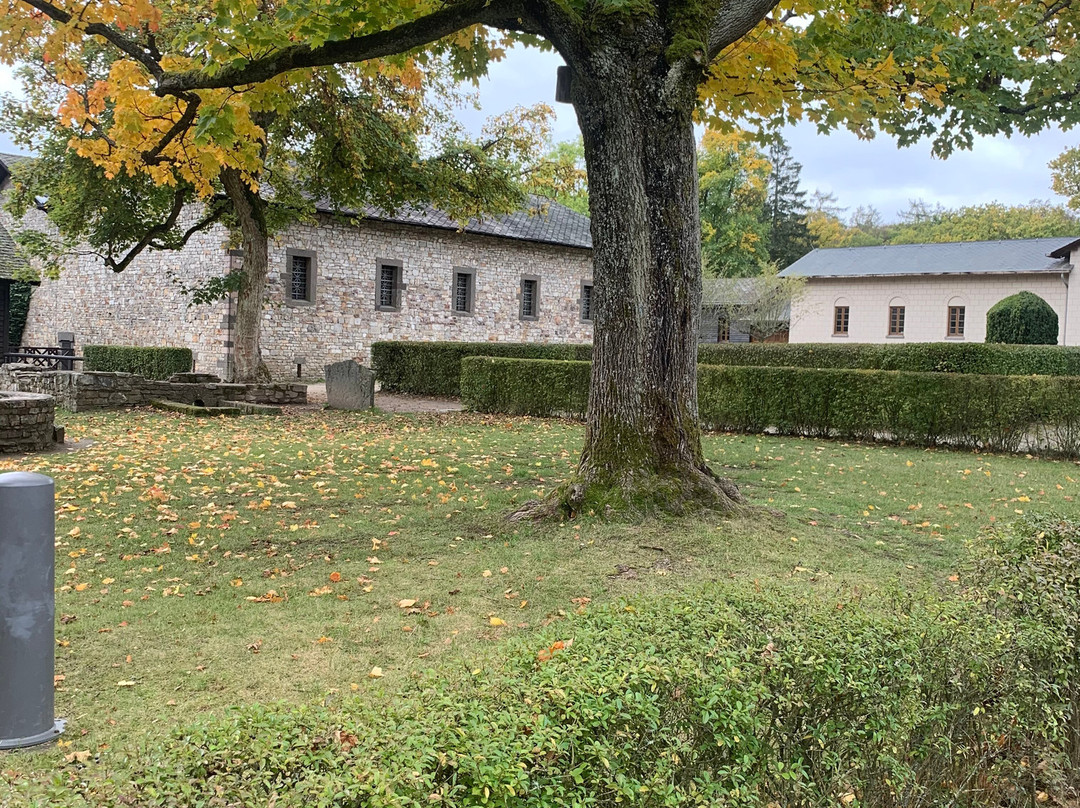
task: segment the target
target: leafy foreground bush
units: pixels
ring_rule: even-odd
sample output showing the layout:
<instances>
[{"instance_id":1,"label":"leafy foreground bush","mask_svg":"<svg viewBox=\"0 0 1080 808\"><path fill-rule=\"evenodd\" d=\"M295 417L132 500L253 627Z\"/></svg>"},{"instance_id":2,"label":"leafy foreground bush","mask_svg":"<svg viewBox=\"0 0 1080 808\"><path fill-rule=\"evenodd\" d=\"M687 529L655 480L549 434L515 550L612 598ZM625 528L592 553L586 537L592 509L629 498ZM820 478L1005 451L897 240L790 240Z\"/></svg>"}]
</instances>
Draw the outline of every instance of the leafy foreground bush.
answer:
<instances>
[{"instance_id":1,"label":"leafy foreground bush","mask_svg":"<svg viewBox=\"0 0 1080 808\"><path fill-rule=\"evenodd\" d=\"M967 599L908 598L870 605L857 599L812 599L715 585L702 591L607 606L512 643L500 662L472 673L442 671L420 678L386 704L353 701L338 709L252 706L177 733L167 746L139 754L132 782L57 786L44 796L49 805L380 807L389 806L755 806L1020 806L1071 795L1066 753L1072 706L1062 695L1075 685L1075 666L1048 665L1042 645L1051 635L1032 618L998 606L975 585Z\"/></svg>"},{"instance_id":2,"label":"leafy foreground bush","mask_svg":"<svg viewBox=\"0 0 1080 808\"><path fill-rule=\"evenodd\" d=\"M1058 338L1058 316L1054 309L1042 298L1030 292L1024 291L1005 298L991 307L987 313L987 324L986 339L987 343L1001 343L1031 345L1056 345Z\"/></svg>"},{"instance_id":3,"label":"leafy foreground bush","mask_svg":"<svg viewBox=\"0 0 1080 808\"><path fill-rule=\"evenodd\" d=\"M83 349L84 362L83 369L87 371L120 372L137 374L149 379L166 379L174 373L191 371L193 363L192 350L185 348L159 347L101 346L86 345Z\"/></svg>"}]
</instances>

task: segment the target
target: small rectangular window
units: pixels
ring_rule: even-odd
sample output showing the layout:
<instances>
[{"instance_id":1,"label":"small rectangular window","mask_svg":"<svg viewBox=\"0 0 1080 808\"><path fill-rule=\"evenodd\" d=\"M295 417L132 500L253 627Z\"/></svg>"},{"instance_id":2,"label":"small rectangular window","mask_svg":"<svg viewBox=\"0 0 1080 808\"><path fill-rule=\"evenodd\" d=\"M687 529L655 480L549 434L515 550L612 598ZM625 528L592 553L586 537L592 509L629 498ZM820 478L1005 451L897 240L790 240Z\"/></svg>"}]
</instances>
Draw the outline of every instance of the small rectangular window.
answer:
<instances>
[{"instance_id":1,"label":"small rectangular window","mask_svg":"<svg viewBox=\"0 0 1080 808\"><path fill-rule=\"evenodd\" d=\"M592 303L593 287L591 284L583 284L581 288L581 317L582 321L593 321L593 301Z\"/></svg>"},{"instance_id":2,"label":"small rectangular window","mask_svg":"<svg viewBox=\"0 0 1080 808\"><path fill-rule=\"evenodd\" d=\"M475 274L473 270L459 270L454 271L452 291L452 305L454 313L472 314L474 307L475 288L474 284Z\"/></svg>"},{"instance_id":3,"label":"small rectangular window","mask_svg":"<svg viewBox=\"0 0 1080 808\"><path fill-rule=\"evenodd\" d=\"M315 253L310 251L289 249L286 253L286 269L283 280L285 285L286 305L301 305L314 303L316 288L316 270Z\"/></svg>"},{"instance_id":4,"label":"small rectangular window","mask_svg":"<svg viewBox=\"0 0 1080 808\"><path fill-rule=\"evenodd\" d=\"M834 312L834 334L848 334L849 330L849 306L836 306Z\"/></svg>"},{"instance_id":5,"label":"small rectangular window","mask_svg":"<svg viewBox=\"0 0 1080 808\"><path fill-rule=\"evenodd\" d=\"M905 307L901 306L891 306L889 309L889 327L888 334L891 336L901 336L904 334L905 320Z\"/></svg>"},{"instance_id":6,"label":"small rectangular window","mask_svg":"<svg viewBox=\"0 0 1080 808\"><path fill-rule=\"evenodd\" d=\"M402 281L402 267L401 263L385 260L380 260L377 265L376 286L376 297L375 304L377 310L388 311L398 311L401 307L401 302L404 285Z\"/></svg>"},{"instance_id":7,"label":"small rectangular window","mask_svg":"<svg viewBox=\"0 0 1080 808\"><path fill-rule=\"evenodd\" d=\"M947 335L953 337L960 337L964 335L965 325L965 307L961 306L950 306L948 309L948 326Z\"/></svg>"},{"instance_id":8,"label":"small rectangular window","mask_svg":"<svg viewBox=\"0 0 1080 808\"><path fill-rule=\"evenodd\" d=\"M730 323L725 317L721 317L718 321L718 331L717 338L718 342L729 342L731 338L730 327Z\"/></svg>"},{"instance_id":9,"label":"small rectangular window","mask_svg":"<svg viewBox=\"0 0 1080 808\"><path fill-rule=\"evenodd\" d=\"M539 280L536 278L523 278L521 282L520 297L520 317L523 319L537 319L539 310Z\"/></svg>"}]
</instances>

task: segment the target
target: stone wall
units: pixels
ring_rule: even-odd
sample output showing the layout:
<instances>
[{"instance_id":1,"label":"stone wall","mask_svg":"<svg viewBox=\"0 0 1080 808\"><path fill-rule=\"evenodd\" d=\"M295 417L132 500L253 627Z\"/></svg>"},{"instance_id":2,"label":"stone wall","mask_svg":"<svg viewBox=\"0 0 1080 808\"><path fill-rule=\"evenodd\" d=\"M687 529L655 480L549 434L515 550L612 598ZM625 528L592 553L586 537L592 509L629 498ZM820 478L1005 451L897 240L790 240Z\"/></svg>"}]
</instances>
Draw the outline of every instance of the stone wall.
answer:
<instances>
[{"instance_id":1,"label":"stone wall","mask_svg":"<svg viewBox=\"0 0 1080 808\"><path fill-rule=\"evenodd\" d=\"M306 403L306 386L301 384L238 385L215 382L182 382L149 380L134 374L98 372L44 371L9 365L0 367L0 387L51 396L59 406L72 412L118 408L146 405L155 400L167 400L210 407L219 407L235 401L260 404L288 405Z\"/></svg>"},{"instance_id":2,"label":"stone wall","mask_svg":"<svg viewBox=\"0 0 1080 808\"><path fill-rule=\"evenodd\" d=\"M317 224L293 225L271 240L267 306L261 326L264 358L276 379L296 378L297 358L302 360L304 376L321 376L323 366L349 358L370 365L370 345L377 340L442 340L583 343L592 341L592 324L581 320L581 284L592 279L591 251L417 226L362 220L350 223L321 215ZM224 274L229 266L226 231L219 226L194 236L183 252L150 252L140 257L122 273L112 273L89 255L73 260L57 280L45 280L33 293L24 339L26 345L53 345L58 331L75 332L77 348L91 344L191 347L197 369L228 378L234 321L231 301L189 308L183 289ZM313 252L315 300L310 304L287 303L288 253L292 249ZM378 261L401 262L404 287L399 311L377 311L374 303ZM452 311L451 288L454 269L463 267L475 270L474 312L460 315ZM519 319L519 290L523 275L540 277L539 316L533 320Z\"/></svg>"},{"instance_id":3,"label":"stone wall","mask_svg":"<svg viewBox=\"0 0 1080 808\"><path fill-rule=\"evenodd\" d=\"M54 443L54 399L45 394L0 391L0 453L18 453L44 450Z\"/></svg>"}]
</instances>

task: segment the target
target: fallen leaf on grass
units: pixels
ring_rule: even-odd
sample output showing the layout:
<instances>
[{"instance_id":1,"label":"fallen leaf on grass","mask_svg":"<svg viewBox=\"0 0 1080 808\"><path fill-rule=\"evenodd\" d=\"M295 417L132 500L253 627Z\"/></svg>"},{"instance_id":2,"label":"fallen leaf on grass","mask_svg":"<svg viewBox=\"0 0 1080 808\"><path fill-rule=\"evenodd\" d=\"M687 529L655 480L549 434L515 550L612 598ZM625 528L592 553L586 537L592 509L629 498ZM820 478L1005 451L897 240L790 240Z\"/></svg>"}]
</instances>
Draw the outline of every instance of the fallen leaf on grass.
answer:
<instances>
[{"instance_id":1,"label":"fallen leaf on grass","mask_svg":"<svg viewBox=\"0 0 1080 808\"><path fill-rule=\"evenodd\" d=\"M498 627L507 625L505 621L497 617L491 617L489 621L490 625L494 627Z\"/></svg>"},{"instance_id":2,"label":"fallen leaf on grass","mask_svg":"<svg viewBox=\"0 0 1080 808\"><path fill-rule=\"evenodd\" d=\"M368 674L368 678L375 679L382 678L384 675L383 670L378 666L374 666Z\"/></svg>"},{"instance_id":3,"label":"fallen leaf on grass","mask_svg":"<svg viewBox=\"0 0 1080 808\"><path fill-rule=\"evenodd\" d=\"M137 683L133 680L121 680L117 682L117 687L134 687Z\"/></svg>"},{"instance_id":4,"label":"fallen leaf on grass","mask_svg":"<svg viewBox=\"0 0 1080 808\"><path fill-rule=\"evenodd\" d=\"M418 601L414 599L403 599L398 601L397 606L404 609L410 608L414 606Z\"/></svg>"}]
</instances>

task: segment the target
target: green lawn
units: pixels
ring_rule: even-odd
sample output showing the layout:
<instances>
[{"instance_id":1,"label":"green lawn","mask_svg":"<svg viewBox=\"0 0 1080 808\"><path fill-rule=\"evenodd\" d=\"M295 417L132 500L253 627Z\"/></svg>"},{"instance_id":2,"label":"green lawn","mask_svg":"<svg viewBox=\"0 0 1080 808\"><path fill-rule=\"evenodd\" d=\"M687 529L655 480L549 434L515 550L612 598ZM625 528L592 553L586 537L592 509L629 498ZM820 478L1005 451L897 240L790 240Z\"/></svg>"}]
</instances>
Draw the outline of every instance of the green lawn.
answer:
<instances>
[{"instance_id":1,"label":"green lawn","mask_svg":"<svg viewBox=\"0 0 1080 808\"><path fill-rule=\"evenodd\" d=\"M458 415L421 418L308 411L295 417L200 420L174 414L138 411L66 416L69 439L93 439L89 449L0 462L0 470L35 470L57 479L57 712L70 723L58 748L0 756L0 805L19 804L11 783L74 767L64 757L89 751L89 766L121 765L123 748L226 705L258 700L320 701L351 690L385 699L413 673L436 663L474 665L504 640L595 602L643 592L663 592L727 576L829 592L888 587L949 587L966 541L988 524L1035 508L1080 516L1078 464L1035 459L743 435L707 437L706 452L714 467L736 480L760 511L734 521L715 516L617 525L588 515L570 524L512 525L502 519L515 504L547 492L572 470L582 438L582 426L565 422Z\"/></svg>"}]
</instances>

